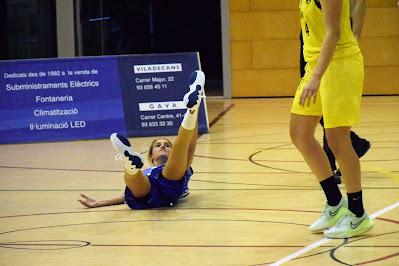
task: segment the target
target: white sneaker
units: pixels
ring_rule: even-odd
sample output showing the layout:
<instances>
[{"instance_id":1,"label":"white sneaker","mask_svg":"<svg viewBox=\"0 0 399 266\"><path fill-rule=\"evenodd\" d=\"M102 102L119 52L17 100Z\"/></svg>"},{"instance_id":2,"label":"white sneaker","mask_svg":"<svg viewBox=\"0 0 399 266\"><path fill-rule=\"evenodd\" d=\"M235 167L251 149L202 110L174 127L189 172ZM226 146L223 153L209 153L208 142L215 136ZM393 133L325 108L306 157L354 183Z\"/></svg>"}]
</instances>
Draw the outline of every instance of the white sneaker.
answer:
<instances>
[{"instance_id":1,"label":"white sneaker","mask_svg":"<svg viewBox=\"0 0 399 266\"><path fill-rule=\"evenodd\" d=\"M336 206L331 206L326 203L326 206L322 212L320 218L310 225L309 230L313 232L319 232L324 230L334 225L338 222L340 218L349 212L347 208L347 201L342 197L338 205Z\"/></svg>"},{"instance_id":2,"label":"white sneaker","mask_svg":"<svg viewBox=\"0 0 399 266\"><path fill-rule=\"evenodd\" d=\"M199 70L195 70L197 71L192 72L189 78L189 86L190 90L184 95L183 100L183 101L186 106L190 111L194 111L198 109L200 105L202 98L204 94L205 74L201 71Z\"/></svg>"},{"instance_id":3,"label":"white sneaker","mask_svg":"<svg viewBox=\"0 0 399 266\"><path fill-rule=\"evenodd\" d=\"M341 219L335 226L330 229L325 231L324 235L329 238L347 238L361 235L370 230L371 230L374 225L374 223L365 211L362 217L356 217L352 212L348 211L348 213L343 217Z\"/></svg>"},{"instance_id":4,"label":"white sneaker","mask_svg":"<svg viewBox=\"0 0 399 266\"><path fill-rule=\"evenodd\" d=\"M130 173L135 172L143 167L143 159L141 154L136 152L134 152L128 139L120 134L114 133L110 136L111 143L113 147L118 153L115 157L116 160L122 160L124 163L125 169Z\"/></svg>"}]
</instances>

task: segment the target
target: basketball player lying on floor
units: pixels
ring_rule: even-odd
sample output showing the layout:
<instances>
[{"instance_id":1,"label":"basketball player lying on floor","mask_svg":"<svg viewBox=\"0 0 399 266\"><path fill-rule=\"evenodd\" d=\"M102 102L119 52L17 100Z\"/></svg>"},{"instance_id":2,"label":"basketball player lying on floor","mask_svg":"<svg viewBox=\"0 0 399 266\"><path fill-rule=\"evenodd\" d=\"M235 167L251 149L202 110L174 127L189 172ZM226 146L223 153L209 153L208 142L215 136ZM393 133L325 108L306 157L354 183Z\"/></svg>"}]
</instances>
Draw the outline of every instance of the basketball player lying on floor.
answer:
<instances>
[{"instance_id":1,"label":"basketball player lying on floor","mask_svg":"<svg viewBox=\"0 0 399 266\"><path fill-rule=\"evenodd\" d=\"M153 140L148 155L148 159L152 167L146 169L142 172L143 163L143 159L140 153L134 151L127 138L114 132L110 137L113 148L118 152L117 157L123 161L125 170L124 177L126 186L124 195L106 200L97 200L82 194L78 201L83 205L90 208L126 203L132 209L142 209L164 207L173 205L180 199L188 195L188 183L193 172L191 166L198 136L198 111L204 92L205 74L201 71L195 71L190 75L189 82L189 92L185 94L183 101L188 108L182 122L177 136L173 144L167 138L158 138Z\"/></svg>"}]
</instances>

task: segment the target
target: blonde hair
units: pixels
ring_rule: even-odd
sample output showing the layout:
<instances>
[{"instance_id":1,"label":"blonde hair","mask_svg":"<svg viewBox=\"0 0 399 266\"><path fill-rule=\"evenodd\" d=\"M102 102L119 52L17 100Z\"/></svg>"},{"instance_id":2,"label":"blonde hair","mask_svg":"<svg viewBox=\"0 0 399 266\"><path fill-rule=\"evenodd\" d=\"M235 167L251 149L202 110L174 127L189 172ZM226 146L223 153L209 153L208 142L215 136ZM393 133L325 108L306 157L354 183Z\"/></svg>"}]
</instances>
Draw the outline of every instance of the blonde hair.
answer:
<instances>
[{"instance_id":1,"label":"blonde hair","mask_svg":"<svg viewBox=\"0 0 399 266\"><path fill-rule=\"evenodd\" d=\"M153 156L153 148L156 142L159 140L163 139L167 141L171 148L173 147L173 144L169 139L165 138L156 138L158 139L154 139L151 144L147 155L147 158L151 166L155 166L155 164L154 164L152 156Z\"/></svg>"}]
</instances>

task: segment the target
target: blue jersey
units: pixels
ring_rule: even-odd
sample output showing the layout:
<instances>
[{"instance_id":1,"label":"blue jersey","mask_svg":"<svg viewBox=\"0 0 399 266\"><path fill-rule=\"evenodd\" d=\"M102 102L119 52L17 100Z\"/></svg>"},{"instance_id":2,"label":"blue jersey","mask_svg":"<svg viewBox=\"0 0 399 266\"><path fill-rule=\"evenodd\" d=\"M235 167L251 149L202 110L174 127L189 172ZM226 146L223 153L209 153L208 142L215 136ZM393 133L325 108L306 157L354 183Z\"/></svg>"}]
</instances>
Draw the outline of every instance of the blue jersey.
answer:
<instances>
[{"instance_id":1,"label":"blue jersey","mask_svg":"<svg viewBox=\"0 0 399 266\"><path fill-rule=\"evenodd\" d=\"M144 174L147 175L151 184L151 188L150 192L146 195L142 197L138 198L134 196L128 187L126 187L125 192L125 201L128 206L132 209L142 209L163 207L170 206L174 205L179 199L184 197L188 195L188 183L193 173L192 168L186 171L182 179L176 181L172 180L169 180L162 176L162 172L164 165L148 168L143 171Z\"/></svg>"}]
</instances>

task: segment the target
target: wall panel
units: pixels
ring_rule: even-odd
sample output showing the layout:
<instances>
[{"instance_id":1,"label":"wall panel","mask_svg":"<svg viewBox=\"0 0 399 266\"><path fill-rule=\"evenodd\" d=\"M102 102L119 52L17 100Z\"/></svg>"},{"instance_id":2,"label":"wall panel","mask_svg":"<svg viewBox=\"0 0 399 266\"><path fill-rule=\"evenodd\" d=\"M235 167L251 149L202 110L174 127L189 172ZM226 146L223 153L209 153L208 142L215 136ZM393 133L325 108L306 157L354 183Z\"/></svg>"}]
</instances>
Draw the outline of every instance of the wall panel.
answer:
<instances>
[{"instance_id":1,"label":"wall panel","mask_svg":"<svg viewBox=\"0 0 399 266\"><path fill-rule=\"evenodd\" d=\"M299 61L300 45L298 40L265 40L263 41L254 41L252 47L253 68L257 69L270 68L294 68L299 69Z\"/></svg>"},{"instance_id":2,"label":"wall panel","mask_svg":"<svg viewBox=\"0 0 399 266\"><path fill-rule=\"evenodd\" d=\"M232 97L252 97L293 96L299 80L299 18L298 1L288 0L271 1L259 0L230 0L230 20L232 72ZM399 10L396 0L366 0L366 15L360 44L365 60L365 81L364 94L399 94Z\"/></svg>"},{"instance_id":3,"label":"wall panel","mask_svg":"<svg viewBox=\"0 0 399 266\"><path fill-rule=\"evenodd\" d=\"M235 56L232 59L232 68L235 69L251 69L252 67L252 55L251 42L249 41L235 41L237 42L233 42L231 46L232 52Z\"/></svg>"},{"instance_id":4,"label":"wall panel","mask_svg":"<svg viewBox=\"0 0 399 266\"><path fill-rule=\"evenodd\" d=\"M299 81L299 74L297 69L264 69L260 70L233 70L233 89L232 94L235 97L259 97L282 96L290 96L294 94Z\"/></svg>"}]
</instances>

